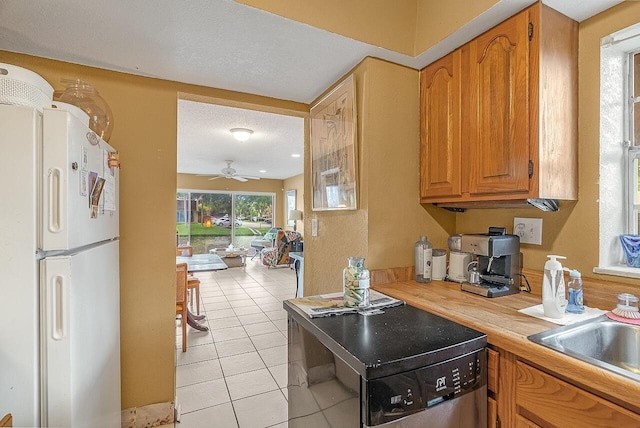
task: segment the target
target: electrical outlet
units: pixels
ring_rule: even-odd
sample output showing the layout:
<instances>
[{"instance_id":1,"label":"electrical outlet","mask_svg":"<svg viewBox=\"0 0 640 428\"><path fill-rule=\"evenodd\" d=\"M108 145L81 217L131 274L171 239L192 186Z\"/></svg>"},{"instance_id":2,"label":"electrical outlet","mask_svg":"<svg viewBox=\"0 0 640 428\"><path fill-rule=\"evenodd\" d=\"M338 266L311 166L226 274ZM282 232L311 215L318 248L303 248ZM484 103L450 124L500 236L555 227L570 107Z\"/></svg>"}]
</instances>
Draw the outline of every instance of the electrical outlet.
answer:
<instances>
[{"instance_id":1,"label":"electrical outlet","mask_svg":"<svg viewBox=\"0 0 640 428\"><path fill-rule=\"evenodd\" d=\"M542 219L536 218L522 218L514 217L514 234L520 236L520 243L525 243L538 245L542 245Z\"/></svg>"},{"instance_id":2,"label":"electrical outlet","mask_svg":"<svg viewBox=\"0 0 640 428\"><path fill-rule=\"evenodd\" d=\"M318 222L317 218L312 218L311 223L311 233L312 237L317 237L318 235Z\"/></svg>"}]
</instances>

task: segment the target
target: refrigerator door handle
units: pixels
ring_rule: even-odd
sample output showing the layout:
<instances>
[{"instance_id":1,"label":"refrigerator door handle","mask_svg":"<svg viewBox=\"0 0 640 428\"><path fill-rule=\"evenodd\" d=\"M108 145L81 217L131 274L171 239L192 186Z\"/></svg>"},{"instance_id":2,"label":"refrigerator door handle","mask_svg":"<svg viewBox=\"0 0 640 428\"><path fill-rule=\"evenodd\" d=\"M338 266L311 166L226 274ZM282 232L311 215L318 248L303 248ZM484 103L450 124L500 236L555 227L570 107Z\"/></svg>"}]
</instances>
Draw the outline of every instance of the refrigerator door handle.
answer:
<instances>
[{"instance_id":1,"label":"refrigerator door handle","mask_svg":"<svg viewBox=\"0 0 640 428\"><path fill-rule=\"evenodd\" d=\"M47 215L48 219L47 223L48 229L51 233L58 233L61 231L63 222L62 215L62 203L61 199L62 183L62 171L58 168L51 168L48 172L48 204Z\"/></svg>"},{"instance_id":2,"label":"refrigerator door handle","mask_svg":"<svg viewBox=\"0 0 640 428\"><path fill-rule=\"evenodd\" d=\"M71 374L73 328L71 312L72 308L72 295L71 256L53 256L40 260L41 319L40 352L40 373L41 377L40 388L41 419L39 426L61 426L68 427L77 425L72 423L71 414L72 392L72 380ZM97 426L85 424L82 426Z\"/></svg>"},{"instance_id":3,"label":"refrigerator door handle","mask_svg":"<svg viewBox=\"0 0 640 428\"><path fill-rule=\"evenodd\" d=\"M44 311L41 318L44 322L41 327L45 335L43 346L48 341L60 342L69 336L70 322L69 318L70 304L70 283L71 279L70 272L69 257L65 256L59 257L52 257L41 260L41 264L42 298L41 305Z\"/></svg>"},{"instance_id":4,"label":"refrigerator door handle","mask_svg":"<svg viewBox=\"0 0 640 428\"><path fill-rule=\"evenodd\" d=\"M62 339L68 335L68 320L66 316L68 312L67 304L68 298L67 284L63 275L56 275L51 278L50 285L51 307L51 313L52 317L51 322L51 338L57 341Z\"/></svg>"}]
</instances>

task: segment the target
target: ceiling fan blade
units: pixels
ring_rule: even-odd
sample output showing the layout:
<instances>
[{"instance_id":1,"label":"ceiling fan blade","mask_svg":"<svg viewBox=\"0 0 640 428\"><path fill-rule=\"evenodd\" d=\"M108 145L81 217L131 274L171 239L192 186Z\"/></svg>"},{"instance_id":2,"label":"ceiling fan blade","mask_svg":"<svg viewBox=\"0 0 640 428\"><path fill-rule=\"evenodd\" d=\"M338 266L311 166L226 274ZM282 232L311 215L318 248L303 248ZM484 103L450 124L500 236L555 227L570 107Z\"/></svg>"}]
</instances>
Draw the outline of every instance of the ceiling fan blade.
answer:
<instances>
[{"instance_id":1,"label":"ceiling fan blade","mask_svg":"<svg viewBox=\"0 0 640 428\"><path fill-rule=\"evenodd\" d=\"M245 177L239 176L234 176L230 177L236 180L241 182L245 182L248 181Z\"/></svg>"},{"instance_id":2,"label":"ceiling fan blade","mask_svg":"<svg viewBox=\"0 0 640 428\"><path fill-rule=\"evenodd\" d=\"M219 178L223 178L225 176L217 175L219 176L214 176L214 177L207 179L210 180L214 180Z\"/></svg>"},{"instance_id":3,"label":"ceiling fan blade","mask_svg":"<svg viewBox=\"0 0 640 428\"><path fill-rule=\"evenodd\" d=\"M252 176L243 175L244 178L249 179L256 180L260 180L260 177Z\"/></svg>"}]
</instances>

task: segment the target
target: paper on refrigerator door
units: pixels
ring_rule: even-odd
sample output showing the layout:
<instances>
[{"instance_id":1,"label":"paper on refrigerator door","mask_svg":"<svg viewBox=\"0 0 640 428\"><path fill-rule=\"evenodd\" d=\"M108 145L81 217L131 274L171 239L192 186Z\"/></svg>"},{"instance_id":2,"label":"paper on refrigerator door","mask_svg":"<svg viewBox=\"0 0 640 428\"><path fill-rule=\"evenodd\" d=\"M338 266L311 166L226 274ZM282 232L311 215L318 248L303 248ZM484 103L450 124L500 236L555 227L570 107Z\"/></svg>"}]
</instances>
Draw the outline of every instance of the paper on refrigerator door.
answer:
<instances>
[{"instance_id":1,"label":"paper on refrigerator door","mask_svg":"<svg viewBox=\"0 0 640 428\"><path fill-rule=\"evenodd\" d=\"M105 181L103 192L103 207L105 211L116 211L116 204L115 200L116 196L115 191L115 168L109 167L109 153L106 149L103 152L103 176L106 182Z\"/></svg>"}]
</instances>

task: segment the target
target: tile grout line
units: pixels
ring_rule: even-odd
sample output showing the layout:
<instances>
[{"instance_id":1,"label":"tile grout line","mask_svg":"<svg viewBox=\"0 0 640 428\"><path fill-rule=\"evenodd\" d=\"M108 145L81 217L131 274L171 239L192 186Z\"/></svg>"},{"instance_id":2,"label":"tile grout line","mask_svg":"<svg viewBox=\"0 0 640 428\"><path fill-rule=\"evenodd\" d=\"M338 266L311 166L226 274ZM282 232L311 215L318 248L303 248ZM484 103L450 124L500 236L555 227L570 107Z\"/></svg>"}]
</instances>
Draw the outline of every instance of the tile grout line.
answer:
<instances>
[{"instance_id":1,"label":"tile grout line","mask_svg":"<svg viewBox=\"0 0 640 428\"><path fill-rule=\"evenodd\" d=\"M250 288L260 288L268 293L268 296L263 295L256 298L271 297L277 301L272 303L280 303L287 298L293 297L288 292L286 297L281 297L284 293L281 292L289 289L289 284L279 289L278 285L282 283L277 274L260 276L260 278L253 276L252 272L247 272L249 278L251 278L251 282L244 281L247 279L245 275L238 275L238 278L231 276L227 276L223 278L218 277L213 280L216 282L207 281L207 285L215 284L218 290L211 291L213 297L224 297L225 303L228 304L235 318L238 318L241 327L252 346L253 350L231 355L225 357L221 357L218 350L218 344L226 341L216 341L213 335L214 330L211 327L211 322L215 322L216 319L212 319L207 316L206 321L209 328L208 334L210 335L216 354L216 358L206 359L180 365L185 366L199 362L210 361L217 359L220 365L220 368L227 392L230 401L218 404L219 405L230 403L235 417L236 422L240 427L240 421L234 403L240 400L257 396L264 393L276 391L285 396L285 402L287 399L286 395L278 383L274 375L270 369L260 351L274 348L282 345L264 348L259 350L252 339L259 336L275 333L279 333L287 339L287 333L279 328L282 318L273 319L268 316L266 312L275 312L279 310L283 310L282 307L274 311L265 311L262 306L255 301L256 297L251 297ZM268 373L276 385L276 389L234 400L231 396L231 392L227 382L227 378L234 375L225 375L225 370L220 363L220 359L244 354L250 352L256 352ZM238 289L242 290L259 310L256 314L260 314L266 317L267 321L259 321L249 324L245 324L240 317L244 315L254 315L252 314L239 314L236 310L245 306L233 307L230 302L241 299L229 300L229 297L236 294L228 294L224 292ZM251 334L247 331L246 326L266 322L271 324L277 329L275 331L257 334ZM205 295L201 293L201 304L202 312L206 312L206 305L204 302ZM215 407L218 405L214 405L191 411L183 414L191 413L203 410L210 407ZM263 369L257 369L237 374L247 373ZM253 285L246 289L242 286L249 284ZM193 348L207 344L189 346ZM283 422L279 422L269 426L276 426ZM241 277L243 281L241 284L237 279ZM295 285L293 288L293 295L295 295ZM266 289L264 283L266 279L267 287ZM233 327L226 327L219 330L221 330ZM280 296L273 293L277 291ZM214 303L224 303L222 302L211 302ZM222 278L223 282L219 282ZM176 370L178 365L176 362ZM197 382L193 384L203 383Z\"/></svg>"}]
</instances>

